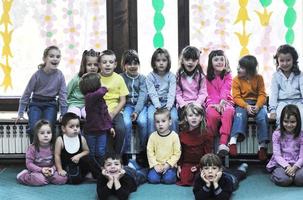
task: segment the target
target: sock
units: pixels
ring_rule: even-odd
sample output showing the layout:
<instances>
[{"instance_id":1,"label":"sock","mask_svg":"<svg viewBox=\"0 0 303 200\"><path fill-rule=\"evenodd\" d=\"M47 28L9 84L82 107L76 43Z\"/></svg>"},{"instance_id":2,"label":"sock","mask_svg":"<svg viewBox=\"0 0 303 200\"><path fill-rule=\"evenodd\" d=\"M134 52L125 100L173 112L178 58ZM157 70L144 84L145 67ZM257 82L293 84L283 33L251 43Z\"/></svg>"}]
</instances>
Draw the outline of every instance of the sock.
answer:
<instances>
[{"instance_id":1,"label":"sock","mask_svg":"<svg viewBox=\"0 0 303 200\"><path fill-rule=\"evenodd\" d=\"M233 136L235 137L231 137L230 140L229 144L231 145L232 144L236 144L237 142L237 137Z\"/></svg>"}]
</instances>

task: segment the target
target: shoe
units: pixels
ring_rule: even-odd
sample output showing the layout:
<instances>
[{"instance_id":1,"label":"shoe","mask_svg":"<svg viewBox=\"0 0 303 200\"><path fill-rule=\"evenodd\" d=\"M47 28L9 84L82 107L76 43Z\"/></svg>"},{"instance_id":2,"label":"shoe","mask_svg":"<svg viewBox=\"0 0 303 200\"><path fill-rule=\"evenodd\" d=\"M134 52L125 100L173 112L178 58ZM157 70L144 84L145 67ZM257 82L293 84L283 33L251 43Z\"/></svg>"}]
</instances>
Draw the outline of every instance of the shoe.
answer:
<instances>
[{"instance_id":1,"label":"shoe","mask_svg":"<svg viewBox=\"0 0 303 200\"><path fill-rule=\"evenodd\" d=\"M218 148L218 152L217 153L219 157L223 157L229 154L229 150L230 150L228 146L224 144L220 144Z\"/></svg>"},{"instance_id":2,"label":"shoe","mask_svg":"<svg viewBox=\"0 0 303 200\"><path fill-rule=\"evenodd\" d=\"M247 173L248 165L247 163L242 163L237 169L246 173Z\"/></svg>"},{"instance_id":3,"label":"shoe","mask_svg":"<svg viewBox=\"0 0 303 200\"><path fill-rule=\"evenodd\" d=\"M267 149L263 147L262 146L258 152L258 159L263 162L264 162L268 159L267 156Z\"/></svg>"},{"instance_id":4,"label":"shoe","mask_svg":"<svg viewBox=\"0 0 303 200\"><path fill-rule=\"evenodd\" d=\"M28 173L28 171L29 170L25 169L23 170L19 173L18 173L16 178L18 179L16 180L19 180L21 176L25 174L26 173Z\"/></svg>"},{"instance_id":5,"label":"shoe","mask_svg":"<svg viewBox=\"0 0 303 200\"><path fill-rule=\"evenodd\" d=\"M129 159L128 166L133 169L136 170L136 171L141 169L142 167L135 161L137 160Z\"/></svg>"},{"instance_id":6,"label":"shoe","mask_svg":"<svg viewBox=\"0 0 303 200\"><path fill-rule=\"evenodd\" d=\"M241 142L244 141L245 137L246 136L242 134L238 134L237 138L237 142Z\"/></svg>"},{"instance_id":7,"label":"shoe","mask_svg":"<svg viewBox=\"0 0 303 200\"><path fill-rule=\"evenodd\" d=\"M237 156L237 148L236 144L230 144L229 147L229 154L232 156Z\"/></svg>"}]
</instances>

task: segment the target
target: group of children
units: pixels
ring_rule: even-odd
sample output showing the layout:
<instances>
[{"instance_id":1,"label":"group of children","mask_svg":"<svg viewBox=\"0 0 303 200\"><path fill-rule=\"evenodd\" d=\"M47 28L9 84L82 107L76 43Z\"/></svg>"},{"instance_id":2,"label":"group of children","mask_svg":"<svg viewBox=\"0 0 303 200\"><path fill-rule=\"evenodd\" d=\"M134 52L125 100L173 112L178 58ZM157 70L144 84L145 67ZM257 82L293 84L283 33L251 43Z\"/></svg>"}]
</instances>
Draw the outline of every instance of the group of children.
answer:
<instances>
[{"instance_id":1,"label":"group of children","mask_svg":"<svg viewBox=\"0 0 303 200\"><path fill-rule=\"evenodd\" d=\"M214 148L214 136L220 136L217 154L221 157L228 154L236 157L237 151L236 143L243 140L247 131L247 117L254 117L256 121L259 146L258 156L261 161L267 161L267 145L269 141L265 86L262 75L257 73L258 60L250 54L239 59L238 75L232 78L228 60L223 50L213 50L209 56L206 76L199 63L200 52L196 47L188 46L183 49L180 56L180 66L175 76L171 71L171 60L168 51L162 48L156 49L151 59L152 72L145 76L139 73L140 61L136 51L128 50L123 54L121 65L124 71L121 75L114 72L117 64L114 52L107 50L100 53L93 50L83 52L79 73L66 86L62 72L57 68L61 57L60 50L55 46L50 46L44 51L43 58L44 63L40 65L38 70L31 78L20 100L17 120L23 117L26 108L28 108L29 128L28 132L32 143L26 155L27 170L20 172L17 177L19 182L31 185L41 185L49 183L62 184L66 182L79 183L91 173L94 178L102 176L104 181L98 182L98 194L113 191L118 195L126 195L124 186L119 182L127 175L133 174L145 177L151 183L160 183L184 185L196 185L195 177L199 177L204 186L193 190L197 200L211 191L217 196L221 191L222 167L216 155L211 154ZM276 119L278 128L273 135L273 155L267 167L272 173L272 180L279 185L287 185L293 182L302 186L303 178L300 170L303 164L303 142L301 138L301 117L303 98L303 78L298 66L298 54L291 45L280 45L275 56L277 71L273 74L269 104L270 118ZM132 127L135 123L138 128L140 140L140 150L147 153L149 171L147 172L135 162L130 159L130 165L135 173L123 169L119 155L130 153ZM61 135L56 138L55 147L52 142L55 138L54 127L57 115L57 100L60 107ZM81 133L80 127L80 118L86 119ZM116 153L110 157L106 156L107 152ZM134 191L137 187L130 187L129 192ZM209 176L207 170L214 171ZM141 181L135 181L137 185Z\"/></svg>"}]
</instances>

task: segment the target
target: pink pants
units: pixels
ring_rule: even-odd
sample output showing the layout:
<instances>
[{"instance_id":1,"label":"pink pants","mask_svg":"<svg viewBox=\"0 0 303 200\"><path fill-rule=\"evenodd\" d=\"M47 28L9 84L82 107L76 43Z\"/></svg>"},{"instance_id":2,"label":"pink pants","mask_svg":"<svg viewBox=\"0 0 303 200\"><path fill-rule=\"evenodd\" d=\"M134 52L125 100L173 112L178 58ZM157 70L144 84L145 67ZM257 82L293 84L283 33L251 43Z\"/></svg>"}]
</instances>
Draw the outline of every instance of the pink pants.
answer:
<instances>
[{"instance_id":1,"label":"pink pants","mask_svg":"<svg viewBox=\"0 0 303 200\"><path fill-rule=\"evenodd\" d=\"M235 112L234 107L230 106L226 106L223 113L221 114L215 110L215 108L209 106L209 107L206 108L206 113L207 125L209 129L209 130L213 136L217 135L219 125L221 124L220 131L219 129L220 139L220 144L227 144L228 139L230 134L233 120L234 112Z\"/></svg>"},{"instance_id":2,"label":"pink pants","mask_svg":"<svg viewBox=\"0 0 303 200\"><path fill-rule=\"evenodd\" d=\"M50 183L55 184L65 184L67 181L67 176L60 176L57 172L56 170L53 175L54 176L49 177L45 177L42 173L38 172L30 172L28 171L26 172L23 171L19 173L22 173L17 179L19 183L26 185L38 186L45 185Z\"/></svg>"}]
</instances>

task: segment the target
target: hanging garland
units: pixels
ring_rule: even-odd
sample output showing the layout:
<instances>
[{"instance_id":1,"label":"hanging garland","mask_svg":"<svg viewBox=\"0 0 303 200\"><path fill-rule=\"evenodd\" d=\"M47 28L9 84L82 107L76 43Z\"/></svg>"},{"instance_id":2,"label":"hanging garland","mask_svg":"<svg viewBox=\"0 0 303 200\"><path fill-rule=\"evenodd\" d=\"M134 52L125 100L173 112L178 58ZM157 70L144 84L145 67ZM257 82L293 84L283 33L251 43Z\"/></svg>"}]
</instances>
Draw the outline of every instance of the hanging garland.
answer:
<instances>
[{"instance_id":1,"label":"hanging garland","mask_svg":"<svg viewBox=\"0 0 303 200\"><path fill-rule=\"evenodd\" d=\"M296 21L296 12L293 7L296 2L296 0L284 0L284 2L288 7L286 13L284 17L284 24L287 28L287 31L285 35L285 39L286 43L291 44L294 42L295 34L293 29L292 28L294 25Z\"/></svg>"},{"instance_id":2,"label":"hanging garland","mask_svg":"<svg viewBox=\"0 0 303 200\"><path fill-rule=\"evenodd\" d=\"M154 20L154 26L156 30L156 34L154 36L153 40L153 44L155 48L163 47L164 45L164 38L161 32L165 24L165 19L161 12L164 6L164 4L163 0L153 0L152 3L153 7L155 11Z\"/></svg>"}]
</instances>

